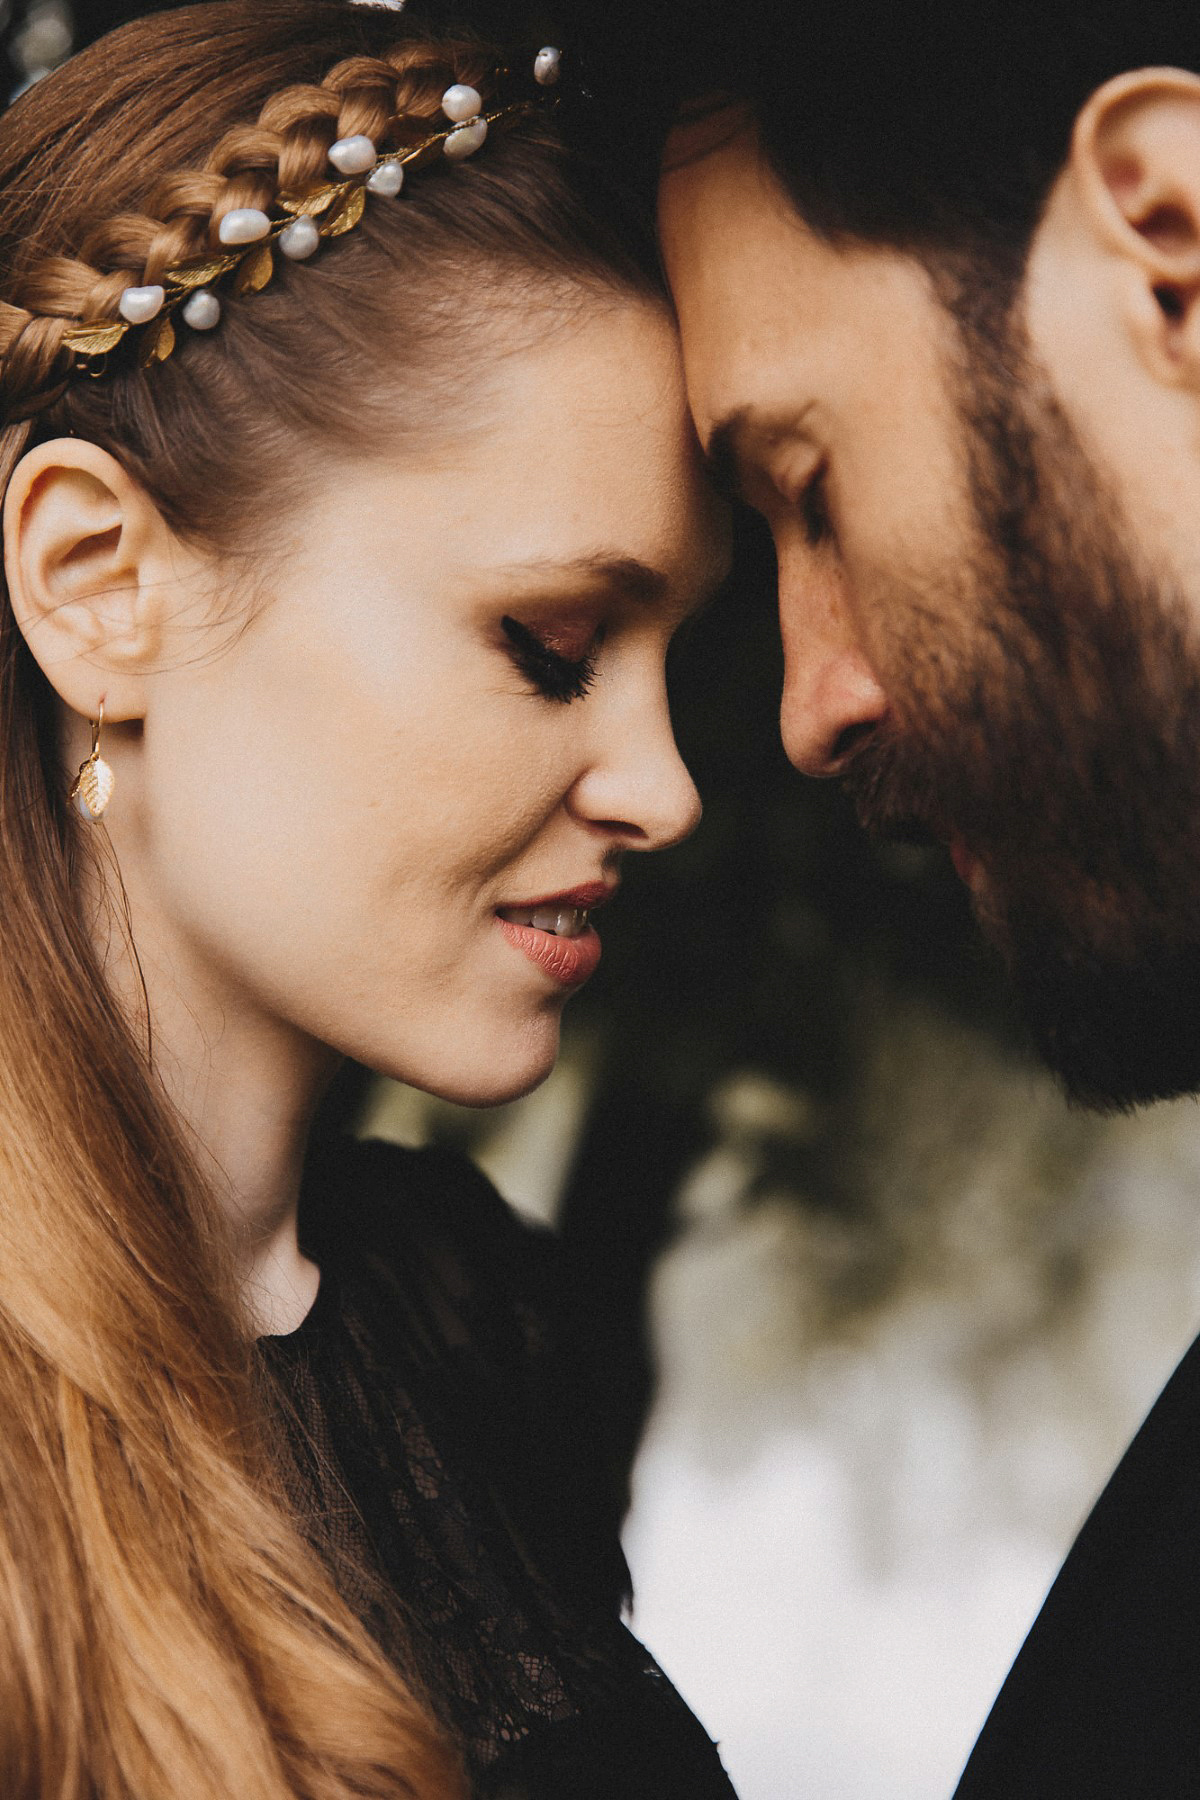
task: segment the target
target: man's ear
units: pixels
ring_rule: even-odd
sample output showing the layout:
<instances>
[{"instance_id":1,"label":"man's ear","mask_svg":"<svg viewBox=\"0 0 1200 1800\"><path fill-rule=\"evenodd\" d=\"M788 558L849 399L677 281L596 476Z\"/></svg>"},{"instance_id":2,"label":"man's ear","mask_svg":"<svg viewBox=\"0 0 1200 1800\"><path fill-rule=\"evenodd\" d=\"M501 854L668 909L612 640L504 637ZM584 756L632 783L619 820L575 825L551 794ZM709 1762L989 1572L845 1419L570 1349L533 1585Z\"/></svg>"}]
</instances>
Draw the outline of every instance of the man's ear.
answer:
<instances>
[{"instance_id":1,"label":"man's ear","mask_svg":"<svg viewBox=\"0 0 1200 1800\"><path fill-rule=\"evenodd\" d=\"M170 568L170 534L152 502L110 454L89 442L66 437L34 447L16 466L5 497L3 532L5 573L16 620L38 664L63 701L76 712L93 719L103 698L106 718L113 721L143 717L145 680L159 656L162 632L161 597L163 578Z\"/></svg>"},{"instance_id":2,"label":"man's ear","mask_svg":"<svg viewBox=\"0 0 1200 1800\"><path fill-rule=\"evenodd\" d=\"M1173 385L1200 388L1200 76L1178 69L1154 68L1121 74L1092 94L1076 121L1068 164L1084 214L1106 253L1123 259L1133 277L1127 320L1142 356L1157 377Z\"/></svg>"}]
</instances>

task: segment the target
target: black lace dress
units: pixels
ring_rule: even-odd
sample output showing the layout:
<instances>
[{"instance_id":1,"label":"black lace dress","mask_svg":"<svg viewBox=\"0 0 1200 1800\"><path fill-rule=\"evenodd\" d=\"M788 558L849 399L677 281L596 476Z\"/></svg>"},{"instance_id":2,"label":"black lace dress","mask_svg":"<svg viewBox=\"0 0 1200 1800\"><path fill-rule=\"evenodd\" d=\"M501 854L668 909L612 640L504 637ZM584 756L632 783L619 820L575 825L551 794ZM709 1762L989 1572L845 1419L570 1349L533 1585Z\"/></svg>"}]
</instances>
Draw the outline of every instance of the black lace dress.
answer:
<instances>
[{"instance_id":1,"label":"black lace dress","mask_svg":"<svg viewBox=\"0 0 1200 1800\"><path fill-rule=\"evenodd\" d=\"M494 1800L734 1800L715 1747L661 1671L620 1620L628 1579L616 1532L616 1514L582 1389L555 1339L554 1237L520 1222L473 1166L450 1154L346 1140L310 1160L301 1202L301 1242L322 1272L316 1303L295 1333L260 1339L260 1353L278 1391L295 1461L296 1500L345 1597L400 1666L418 1676L464 1748L476 1793Z\"/></svg>"}]
</instances>

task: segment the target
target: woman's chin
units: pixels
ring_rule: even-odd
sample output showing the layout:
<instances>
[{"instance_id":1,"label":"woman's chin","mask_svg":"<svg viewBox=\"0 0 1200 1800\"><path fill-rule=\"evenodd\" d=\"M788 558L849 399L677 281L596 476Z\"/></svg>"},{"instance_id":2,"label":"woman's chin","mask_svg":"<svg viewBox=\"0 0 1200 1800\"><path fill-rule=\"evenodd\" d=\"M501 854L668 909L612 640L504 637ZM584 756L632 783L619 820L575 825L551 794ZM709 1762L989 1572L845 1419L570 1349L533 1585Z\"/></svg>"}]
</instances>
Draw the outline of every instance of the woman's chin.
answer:
<instances>
[{"instance_id":1,"label":"woman's chin","mask_svg":"<svg viewBox=\"0 0 1200 1800\"><path fill-rule=\"evenodd\" d=\"M512 1071L496 1071L489 1076L481 1075L477 1080L431 1089L438 1097L462 1106L480 1108L496 1107L519 1100L540 1086L552 1072L556 1058L552 1057L542 1061L536 1070L522 1071L519 1075Z\"/></svg>"},{"instance_id":2,"label":"woman's chin","mask_svg":"<svg viewBox=\"0 0 1200 1800\"><path fill-rule=\"evenodd\" d=\"M559 1052L559 1022L541 1018L534 1027L519 1036L488 1043L464 1035L466 1047L457 1052L453 1047L445 1056L430 1057L422 1067L407 1059L382 1067L373 1061L376 1071L448 1102L466 1107L489 1108L519 1100L542 1084L554 1070Z\"/></svg>"}]
</instances>

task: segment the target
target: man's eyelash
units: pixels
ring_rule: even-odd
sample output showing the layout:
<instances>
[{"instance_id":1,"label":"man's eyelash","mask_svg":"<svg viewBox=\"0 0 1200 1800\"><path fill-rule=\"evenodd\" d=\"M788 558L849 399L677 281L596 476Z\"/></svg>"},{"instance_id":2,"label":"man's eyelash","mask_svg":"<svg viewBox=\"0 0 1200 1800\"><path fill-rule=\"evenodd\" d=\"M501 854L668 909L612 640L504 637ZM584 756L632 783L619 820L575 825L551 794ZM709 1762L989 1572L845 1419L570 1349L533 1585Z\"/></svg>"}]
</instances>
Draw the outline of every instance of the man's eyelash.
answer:
<instances>
[{"instance_id":1,"label":"man's eyelash","mask_svg":"<svg viewBox=\"0 0 1200 1800\"><path fill-rule=\"evenodd\" d=\"M832 536L832 527L827 506L825 486L826 472L823 465L814 474L805 487L799 501L799 509L806 536L810 545L816 548Z\"/></svg>"},{"instance_id":2,"label":"man's eyelash","mask_svg":"<svg viewBox=\"0 0 1200 1800\"><path fill-rule=\"evenodd\" d=\"M544 697L565 704L585 697L593 683L596 671L596 645L582 659L572 660L552 650L528 628L508 615L501 619L501 626L510 644L512 658L519 670Z\"/></svg>"}]
</instances>

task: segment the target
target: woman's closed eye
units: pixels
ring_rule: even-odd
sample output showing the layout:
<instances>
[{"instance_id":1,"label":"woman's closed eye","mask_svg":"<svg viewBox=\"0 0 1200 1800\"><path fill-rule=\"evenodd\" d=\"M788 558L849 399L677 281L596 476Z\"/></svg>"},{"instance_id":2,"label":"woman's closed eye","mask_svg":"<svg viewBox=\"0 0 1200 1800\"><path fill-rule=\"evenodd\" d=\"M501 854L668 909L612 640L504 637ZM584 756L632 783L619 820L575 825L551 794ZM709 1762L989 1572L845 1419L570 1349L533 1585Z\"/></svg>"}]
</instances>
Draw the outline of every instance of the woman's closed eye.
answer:
<instances>
[{"instance_id":1,"label":"woman's closed eye","mask_svg":"<svg viewBox=\"0 0 1200 1800\"><path fill-rule=\"evenodd\" d=\"M602 631L595 632L585 653L578 657L571 657L556 650L541 636L512 617L504 616L500 623L508 642L508 652L515 666L543 697L565 704L585 697L595 679L597 654L603 635Z\"/></svg>"}]
</instances>

